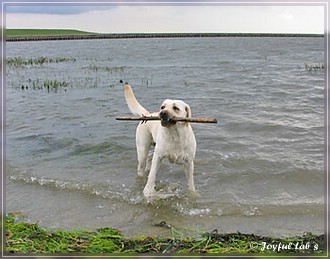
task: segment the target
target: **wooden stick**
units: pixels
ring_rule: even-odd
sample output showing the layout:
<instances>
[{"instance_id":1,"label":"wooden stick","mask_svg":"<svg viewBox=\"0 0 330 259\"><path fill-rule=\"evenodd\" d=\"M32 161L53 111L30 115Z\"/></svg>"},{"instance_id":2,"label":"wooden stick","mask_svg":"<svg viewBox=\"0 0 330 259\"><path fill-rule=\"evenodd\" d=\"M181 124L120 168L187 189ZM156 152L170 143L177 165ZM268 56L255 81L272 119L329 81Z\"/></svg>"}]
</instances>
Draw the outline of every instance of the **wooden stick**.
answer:
<instances>
[{"instance_id":1,"label":"wooden stick","mask_svg":"<svg viewBox=\"0 0 330 259\"><path fill-rule=\"evenodd\" d=\"M171 120L179 122L184 122L201 123L217 123L217 120L214 118L183 118L175 117L171 119ZM123 120L132 121L136 121L143 120L141 121L155 120L159 120L161 119L157 116L149 116L151 117L145 116L141 116L143 117L116 117L116 120Z\"/></svg>"}]
</instances>

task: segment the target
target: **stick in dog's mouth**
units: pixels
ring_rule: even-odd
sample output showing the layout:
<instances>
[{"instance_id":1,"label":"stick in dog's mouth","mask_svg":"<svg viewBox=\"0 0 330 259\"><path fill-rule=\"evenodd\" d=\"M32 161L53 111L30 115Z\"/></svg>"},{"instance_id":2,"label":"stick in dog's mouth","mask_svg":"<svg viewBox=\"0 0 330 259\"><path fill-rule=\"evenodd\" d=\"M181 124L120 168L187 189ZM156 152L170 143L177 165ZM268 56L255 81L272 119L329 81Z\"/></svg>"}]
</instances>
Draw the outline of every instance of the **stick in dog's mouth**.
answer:
<instances>
[{"instance_id":1,"label":"stick in dog's mouth","mask_svg":"<svg viewBox=\"0 0 330 259\"><path fill-rule=\"evenodd\" d=\"M217 123L217 120L214 118L185 118L175 117L170 119L176 122L184 122L201 123ZM146 122L150 120L154 121L155 120L161 120L161 118L157 116L141 116L139 117L116 117L116 120L138 121Z\"/></svg>"},{"instance_id":2,"label":"stick in dog's mouth","mask_svg":"<svg viewBox=\"0 0 330 259\"><path fill-rule=\"evenodd\" d=\"M175 123L178 121L171 119L162 119L161 117L161 125L165 127L169 127L177 124Z\"/></svg>"},{"instance_id":3,"label":"stick in dog's mouth","mask_svg":"<svg viewBox=\"0 0 330 259\"><path fill-rule=\"evenodd\" d=\"M160 112L159 115L159 117L161 121L161 125L165 127L169 127L175 125L176 123L176 121L174 117L169 117L169 114L166 112Z\"/></svg>"}]
</instances>

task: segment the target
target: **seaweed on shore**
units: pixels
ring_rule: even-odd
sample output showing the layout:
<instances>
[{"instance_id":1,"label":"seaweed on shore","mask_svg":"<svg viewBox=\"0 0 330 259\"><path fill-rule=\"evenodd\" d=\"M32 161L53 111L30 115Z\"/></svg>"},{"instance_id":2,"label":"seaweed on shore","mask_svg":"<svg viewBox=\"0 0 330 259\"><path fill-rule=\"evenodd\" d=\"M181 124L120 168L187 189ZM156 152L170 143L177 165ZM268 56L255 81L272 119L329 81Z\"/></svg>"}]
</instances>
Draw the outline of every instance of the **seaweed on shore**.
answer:
<instances>
[{"instance_id":1,"label":"seaweed on shore","mask_svg":"<svg viewBox=\"0 0 330 259\"><path fill-rule=\"evenodd\" d=\"M8 214L6 217L6 241L5 254L20 254L24 253L43 254L129 254L151 253L158 254L245 254L253 255L254 254L312 254L321 255L325 252L324 235L317 236L308 233L300 237L279 239L281 238L264 237L251 234L234 233L228 234L220 234L215 230L210 233L205 233L196 238L180 237L150 237L128 238L124 237L118 230L110 228L102 228L95 231L83 231L79 230L70 232L59 230L54 231L43 229L36 223L30 224L18 219L17 214Z\"/></svg>"}]
</instances>

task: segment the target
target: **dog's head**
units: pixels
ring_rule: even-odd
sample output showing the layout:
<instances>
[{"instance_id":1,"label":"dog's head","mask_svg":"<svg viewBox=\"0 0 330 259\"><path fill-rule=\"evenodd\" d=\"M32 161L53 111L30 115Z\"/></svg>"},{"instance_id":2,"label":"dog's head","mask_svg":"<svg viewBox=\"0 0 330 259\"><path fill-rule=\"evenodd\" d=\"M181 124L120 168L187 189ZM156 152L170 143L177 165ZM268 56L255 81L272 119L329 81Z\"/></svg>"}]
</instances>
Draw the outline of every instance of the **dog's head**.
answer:
<instances>
[{"instance_id":1,"label":"dog's head","mask_svg":"<svg viewBox=\"0 0 330 259\"><path fill-rule=\"evenodd\" d=\"M160 108L159 116L161 120L161 125L165 127L170 127L175 125L178 123L172 119L176 117L185 118L189 118L192 116L190 107L184 102L180 100L174 100L166 99L162 104ZM186 122L183 124L188 125Z\"/></svg>"}]
</instances>

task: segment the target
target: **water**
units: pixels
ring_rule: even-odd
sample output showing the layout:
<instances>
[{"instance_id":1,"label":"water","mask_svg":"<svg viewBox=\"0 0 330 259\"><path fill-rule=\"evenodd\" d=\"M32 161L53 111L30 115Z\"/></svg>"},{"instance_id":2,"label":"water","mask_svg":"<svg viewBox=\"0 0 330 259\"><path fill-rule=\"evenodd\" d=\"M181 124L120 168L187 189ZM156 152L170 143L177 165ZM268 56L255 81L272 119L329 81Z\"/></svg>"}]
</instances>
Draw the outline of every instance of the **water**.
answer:
<instances>
[{"instance_id":1,"label":"water","mask_svg":"<svg viewBox=\"0 0 330 259\"><path fill-rule=\"evenodd\" d=\"M164 220L182 233L193 236L205 231L239 232L275 236L294 236L309 231L319 235L324 229L324 69L306 69L305 64L324 64L323 38L184 38L180 39L146 39L6 43L6 58L35 59L41 57L69 59L64 62L6 67L6 212L20 211L26 215L28 220L49 228L74 229L92 229L109 226L119 228L125 236L157 235L170 235L169 230L153 225ZM195 117L216 117L219 124L192 124L197 140L195 168L195 186L201 197L195 198L187 195L185 175L181 167L167 164L161 167L156 182L157 188L174 195L167 199L148 204L143 199L142 192L146 179L136 178L135 122L115 121L115 116L131 115L124 100L123 85L119 83L121 79L131 84L139 101L150 111L157 111L162 101L167 98L182 99L189 104ZM42 88L49 83L50 89Z\"/></svg>"}]
</instances>

